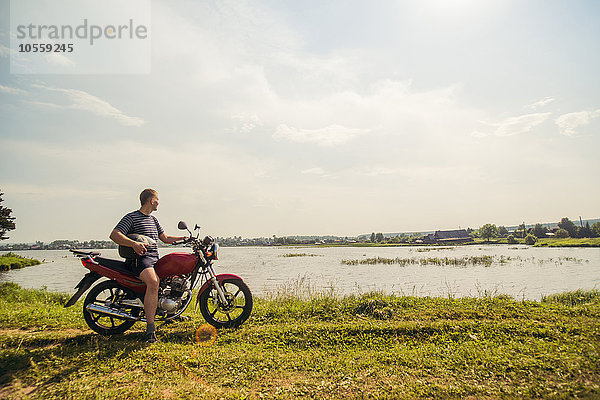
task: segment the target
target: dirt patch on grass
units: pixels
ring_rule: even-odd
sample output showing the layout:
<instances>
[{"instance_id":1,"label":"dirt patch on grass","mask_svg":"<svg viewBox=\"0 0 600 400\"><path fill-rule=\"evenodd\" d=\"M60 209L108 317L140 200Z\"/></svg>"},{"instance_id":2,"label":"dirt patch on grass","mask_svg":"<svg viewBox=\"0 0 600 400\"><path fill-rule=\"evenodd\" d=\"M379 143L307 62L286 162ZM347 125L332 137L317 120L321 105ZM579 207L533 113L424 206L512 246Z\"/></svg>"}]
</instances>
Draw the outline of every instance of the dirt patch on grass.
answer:
<instances>
[{"instance_id":1,"label":"dirt patch on grass","mask_svg":"<svg viewBox=\"0 0 600 400\"><path fill-rule=\"evenodd\" d=\"M34 386L22 386L22 382L18 380L10 385L5 386L0 389L0 398L5 399L24 399L28 398L32 395L37 391L38 387Z\"/></svg>"},{"instance_id":2,"label":"dirt patch on grass","mask_svg":"<svg viewBox=\"0 0 600 400\"><path fill-rule=\"evenodd\" d=\"M90 330L74 329L62 329L59 331L52 331L36 329L0 329L0 335L9 336L27 335L31 335L49 333L54 333L59 332L68 336L73 335L78 335L92 332Z\"/></svg>"}]
</instances>

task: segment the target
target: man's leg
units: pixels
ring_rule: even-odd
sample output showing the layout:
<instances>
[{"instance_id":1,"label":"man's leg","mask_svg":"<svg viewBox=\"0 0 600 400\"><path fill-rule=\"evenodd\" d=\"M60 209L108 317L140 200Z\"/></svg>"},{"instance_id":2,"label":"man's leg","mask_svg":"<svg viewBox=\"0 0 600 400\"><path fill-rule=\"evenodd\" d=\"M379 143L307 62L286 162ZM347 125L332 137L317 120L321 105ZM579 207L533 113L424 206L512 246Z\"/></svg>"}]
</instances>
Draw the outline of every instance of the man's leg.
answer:
<instances>
[{"instance_id":1,"label":"man's leg","mask_svg":"<svg viewBox=\"0 0 600 400\"><path fill-rule=\"evenodd\" d=\"M146 290L144 300L144 308L147 324L147 333L153 333L155 330L154 321L158 300L159 279L153 267L146 268L140 273L139 277L146 285Z\"/></svg>"}]
</instances>

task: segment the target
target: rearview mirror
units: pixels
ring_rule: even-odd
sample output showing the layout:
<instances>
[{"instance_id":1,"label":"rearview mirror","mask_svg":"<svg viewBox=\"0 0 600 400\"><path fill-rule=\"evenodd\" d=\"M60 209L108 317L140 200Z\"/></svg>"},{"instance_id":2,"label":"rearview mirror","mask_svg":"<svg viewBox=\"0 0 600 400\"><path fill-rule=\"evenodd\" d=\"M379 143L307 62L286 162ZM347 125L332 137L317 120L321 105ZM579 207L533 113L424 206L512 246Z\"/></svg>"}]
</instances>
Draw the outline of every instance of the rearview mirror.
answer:
<instances>
[{"instance_id":1,"label":"rearview mirror","mask_svg":"<svg viewBox=\"0 0 600 400\"><path fill-rule=\"evenodd\" d=\"M183 230L188 230L187 224L183 221L179 221L178 225L178 229Z\"/></svg>"}]
</instances>

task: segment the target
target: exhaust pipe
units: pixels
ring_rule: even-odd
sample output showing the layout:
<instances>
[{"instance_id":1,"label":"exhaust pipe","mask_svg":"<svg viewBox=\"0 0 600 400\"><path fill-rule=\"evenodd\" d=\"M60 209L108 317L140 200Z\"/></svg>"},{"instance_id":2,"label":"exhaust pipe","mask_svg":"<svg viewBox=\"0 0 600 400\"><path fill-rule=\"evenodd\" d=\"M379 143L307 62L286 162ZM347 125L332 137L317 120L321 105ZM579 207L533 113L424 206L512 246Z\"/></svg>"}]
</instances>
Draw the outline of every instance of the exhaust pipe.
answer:
<instances>
[{"instance_id":1,"label":"exhaust pipe","mask_svg":"<svg viewBox=\"0 0 600 400\"><path fill-rule=\"evenodd\" d=\"M86 307L86 311L93 312L114 317L131 321L138 321L140 318L135 317L128 313L118 310L114 308L104 306L90 303Z\"/></svg>"}]
</instances>

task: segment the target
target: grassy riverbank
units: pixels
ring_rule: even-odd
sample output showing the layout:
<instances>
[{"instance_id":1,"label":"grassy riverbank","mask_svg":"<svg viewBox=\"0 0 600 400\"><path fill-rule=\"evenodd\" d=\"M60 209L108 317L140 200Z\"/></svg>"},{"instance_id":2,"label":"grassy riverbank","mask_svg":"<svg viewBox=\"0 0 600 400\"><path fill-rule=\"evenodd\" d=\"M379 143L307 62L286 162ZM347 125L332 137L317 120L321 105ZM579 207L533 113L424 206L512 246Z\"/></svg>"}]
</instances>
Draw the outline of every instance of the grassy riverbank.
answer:
<instances>
[{"instance_id":1,"label":"grassy riverbank","mask_svg":"<svg viewBox=\"0 0 600 400\"><path fill-rule=\"evenodd\" d=\"M13 253L9 253L4 254L0 255L0 271L8 271L8 270L21 268L29 266L42 264L39 260L23 257Z\"/></svg>"},{"instance_id":2,"label":"grassy riverbank","mask_svg":"<svg viewBox=\"0 0 600 400\"><path fill-rule=\"evenodd\" d=\"M88 330L81 317L81 303L66 310L61 305L69 296L44 291L26 290L10 283L0 286L0 398L107 398L174 398L230 399L247 398L469 398L474 399L511 398L600 398L600 291L582 291L547 297L542 302L518 301L504 297L472 299L398 297L375 294L341 297L318 295L302 300L284 293L269 299L257 299L251 319L238 330L221 330L216 342L211 347L200 347L193 342L194 330L204 322L200 316L188 311L193 320L163 326L160 331L161 342L152 346L140 343L142 324L120 337L104 338Z\"/></svg>"},{"instance_id":3,"label":"grassy riverbank","mask_svg":"<svg viewBox=\"0 0 600 400\"><path fill-rule=\"evenodd\" d=\"M555 239L543 238L545 239L540 239L535 243L534 247L600 247L600 238L575 238Z\"/></svg>"}]
</instances>

